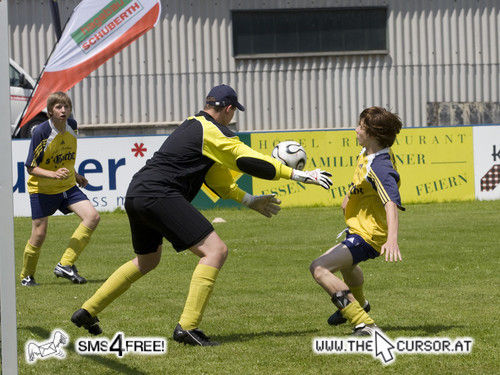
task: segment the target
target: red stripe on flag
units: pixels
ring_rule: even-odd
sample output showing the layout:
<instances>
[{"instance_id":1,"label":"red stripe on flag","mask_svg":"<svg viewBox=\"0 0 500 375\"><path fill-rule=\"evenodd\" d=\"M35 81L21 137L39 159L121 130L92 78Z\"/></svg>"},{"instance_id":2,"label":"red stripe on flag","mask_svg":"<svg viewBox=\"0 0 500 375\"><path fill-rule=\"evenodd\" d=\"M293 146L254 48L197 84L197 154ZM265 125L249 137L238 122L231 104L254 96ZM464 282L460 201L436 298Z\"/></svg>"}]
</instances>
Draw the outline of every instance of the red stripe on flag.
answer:
<instances>
[{"instance_id":1,"label":"red stripe on flag","mask_svg":"<svg viewBox=\"0 0 500 375\"><path fill-rule=\"evenodd\" d=\"M44 72L39 82L38 86L21 123L20 128L37 115L46 105L45 101L50 94L56 91L67 91L100 66L117 53L126 47L153 27L159 15L159 4L157 4L152 8L133 26L118 39L104 49L89 60L66 70L51 72Z\"/></svg>"}]
</instances>

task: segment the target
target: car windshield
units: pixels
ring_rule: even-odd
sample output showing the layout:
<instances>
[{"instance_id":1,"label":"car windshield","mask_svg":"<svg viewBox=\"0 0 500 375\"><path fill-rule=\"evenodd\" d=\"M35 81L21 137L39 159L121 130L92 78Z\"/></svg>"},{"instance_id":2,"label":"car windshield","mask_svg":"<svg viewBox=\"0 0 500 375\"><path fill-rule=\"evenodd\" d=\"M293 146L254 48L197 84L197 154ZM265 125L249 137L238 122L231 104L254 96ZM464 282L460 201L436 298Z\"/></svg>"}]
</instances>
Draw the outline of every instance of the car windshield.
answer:
<instances>
[{"instance_id":1,"label":"car windshield","mask_svg":"<svg viewBox=\"0 0 500 375\"><path fill-rule=\"evenodd\" d=\"M12 65L9 65L9 70L10 86L13 87L19 87L29 89L33 89L33 88L29 82L24 78L20 72L15 69Z\"/></svg>"}]
</instances>

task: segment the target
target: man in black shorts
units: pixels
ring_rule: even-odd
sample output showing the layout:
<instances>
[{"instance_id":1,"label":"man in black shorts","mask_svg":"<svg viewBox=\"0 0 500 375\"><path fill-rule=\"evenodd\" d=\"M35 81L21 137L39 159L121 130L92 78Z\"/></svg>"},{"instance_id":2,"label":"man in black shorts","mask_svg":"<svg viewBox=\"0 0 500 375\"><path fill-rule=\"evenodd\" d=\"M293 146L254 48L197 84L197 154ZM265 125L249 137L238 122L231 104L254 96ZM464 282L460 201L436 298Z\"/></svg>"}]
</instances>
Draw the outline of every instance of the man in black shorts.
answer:
<instances>
[{"instance_id":1,"label":"man in black shorts","mask_svg":"<svg viewBox=\"0 0 500 375\"><path fill-rule=\"evenodd\" d=\"M198 327L214 286L219 271L224 263L228 253L227 247L217 234L209 221L190 203L194 198L204 183L221 198L235 200L268 217L278 214L280 201L273 195L254 196L243 191L237 186L231 174L230 169L268 180L289 179L321 186L328 190L331 186L330 173L317 169L313 171L303 171L293 170L274 159L257 152L244 144L227 128L237 108L241 111L246 110L238 101L236 92L228 85L220 85L211 89L207 97L204 110L184 121L166 140L160 148L139 172L134 175L127 192L125 206L130 223L134 250L137 256L117 269L82 307L74 313L71 319L78 327L82 326L92 334L102 333L96 315L129 288L131 284L156 267L160 262L163 236L167 239L178 252L189 249L201 259L194 270L185 307L173 335L174 340L187 344L204 346L215 345Z\"/></svg>"}]
</instances>

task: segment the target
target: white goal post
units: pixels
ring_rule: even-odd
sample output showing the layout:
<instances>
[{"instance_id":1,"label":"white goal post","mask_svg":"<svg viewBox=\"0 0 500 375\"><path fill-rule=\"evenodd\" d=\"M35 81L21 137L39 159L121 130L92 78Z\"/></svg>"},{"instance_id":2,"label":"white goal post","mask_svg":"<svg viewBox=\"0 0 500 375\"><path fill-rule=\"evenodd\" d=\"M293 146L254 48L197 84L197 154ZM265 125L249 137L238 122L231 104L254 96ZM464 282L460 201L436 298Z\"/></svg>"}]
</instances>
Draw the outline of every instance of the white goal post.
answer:
<instances>
[{"instance_id":1,"label":"white goal post","mask_svg":"<svg viewBox=\"0 0 500 375\"><path fill-rule=\"evenodd\" d=\"M0 206L2 211L0 215L0 236L1 240L0 251L0 300L1 334L2 374L18 374L17 357L17 335L16 312L14 244L12 180L12 167L10 115L10 89L9 76L8 13L6 0L0 0L0 114L0 149L4 155L0 160Z\"/></svg>"}]
</instances>

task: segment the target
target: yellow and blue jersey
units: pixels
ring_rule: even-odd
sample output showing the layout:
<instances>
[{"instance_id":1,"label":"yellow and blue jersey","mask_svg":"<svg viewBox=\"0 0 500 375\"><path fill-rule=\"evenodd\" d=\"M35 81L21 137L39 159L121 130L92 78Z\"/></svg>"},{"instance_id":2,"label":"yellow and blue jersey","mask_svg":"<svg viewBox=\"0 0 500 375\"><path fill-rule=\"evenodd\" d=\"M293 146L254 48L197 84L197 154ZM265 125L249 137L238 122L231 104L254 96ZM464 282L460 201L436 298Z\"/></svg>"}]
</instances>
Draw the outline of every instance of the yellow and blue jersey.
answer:
<instances>
[{"instance_id":1,"label":"yellow and blue jersey","mask_svg":"<svg viewBox=\"0 0 500 375\"><path fill-rule=\"evenodd\" d=\"M203 183L223 199L231 199L241 202L245 192L238 187L231 174L230 169L246 173L259 178L274 180L291 177L292 169L282 164L278 160L253 150L242 142L238 138L230 129L214 120L208 113L201 111L195 116L189 117L168 137L159 149L140 171L135 174L128 188L127 197L150 196L182 196L190 201L196 196Z\"/></svg>"},{"instance_id":2,"label":"yellow and blue jersey","mask_svg":"<svg viewBox=\"0 0 500 375\"><path fill-rule=\"evenodd\" d=\"M63 167L69 169L69 178L62 180L52 179L30 175L27 184L29 193L56 194L62 193L76 185L74 168L77 148L77 143L75 131L77 126L76 121L68 118L65 132L59 132L54 126L51 120L46 121L38 126L33 133L25 166L28 167L39 167L46 170L55 171Z\"/></svg>"},{"instance_id":3,"label":"yellow and blue jersey","mask_svg":"<svg viewBox=\"0 0 500 375\"><path fill-rule=\"evenodd\" d=\"M349 191L349 198L345 211L345 219L350 233L358 234L376 250L380 252L381 247L387 240L388 233L385 204L391 200L403 211L399 190L400 177L395 167L394 155L388 147L376 153L367 155L365 148L361 151Z\"/></svg>"}]
</instances>

